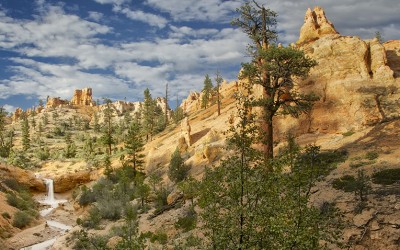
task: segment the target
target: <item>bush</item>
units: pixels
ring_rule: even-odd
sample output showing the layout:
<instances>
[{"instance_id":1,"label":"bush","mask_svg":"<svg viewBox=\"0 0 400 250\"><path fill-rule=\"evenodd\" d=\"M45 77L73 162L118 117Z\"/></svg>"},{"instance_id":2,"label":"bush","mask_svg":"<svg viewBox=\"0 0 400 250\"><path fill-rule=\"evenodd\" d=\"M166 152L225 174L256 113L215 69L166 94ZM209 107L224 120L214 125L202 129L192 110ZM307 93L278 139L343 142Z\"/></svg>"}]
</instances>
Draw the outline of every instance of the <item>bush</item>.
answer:
<instances>
[{"instance_id":1,"label":"bush","mask_svg":"<svg viewBox=\"0 0 400 250\"><path fill-rule=\"evenodd\" d=\"M14 179L7 179L2 182L9 188L15 191L19 192L27 189L26 187Z\"/></svg>"},{"instance_id":2,"label":"bush","mask_svg":"<svg viewBox=\"0 0 400 250\"><path fill-rule=\"evenodd\" d=\"M197 218L196 214L193 209L189 209L191 210L183 217L179 218L177 222L175 223L175 227L181 229L185 232L187 232L194 229L196 226Z\"/></svg>"},{"instance_id":3,"label":"bush","mask_svg":"<svg viewBox=\"0 0 400 250\"><path fill-rule=\"evenodd\" d=\"M335 189L342 190L346 192L354 192L356 188L356 184L355 186L356 180L354 176L346 175L345 175L340 178L336 179L333 180L332 184Z\"/></svg>"},{"instance_id":4,"label":"bush","mask_svg":"<svg viewBox=\"0 0 400 250\"><path fill-rule=\"evenodd\" d=\"M31 222L32 218L29 214L24 211L18 211L14 214L14 218L12 224L13 226L21 229L22 228L29 224Z\"/></svg>"},{"instance_id":5,"label":"bush","mask_svg":"<svg viewBox=\"0 0 400 250\"><path fill-rule=\"evenodd\" d=\"M393 184L397 182L400 182L400 168L397 168L393 169L388 169L382 170L373 174L372 177L372 182L376 184L389 185Z\"/></svg>"},{"instance_id":6,"label":"bush","mask_svg":"<svg viewBox=\"0 0 400 250\"><path fill-rule=\"evenodd\" d=\"M78 202L80 206L85 206L90 204L96 201L96 198L94 193L89 189L85 186L84 185L81 189L81 194L79 198Z\"/></svg>"},{"instance_id":7,"label":"bush","mask_svg":"<svg viewBox=\"0 0 400 250\"><path fill-rule=\"evenodd\" d=\"M173 182L177 183L185 179L189 170L189 167L185 165L178 148L177 148L173 154L172 154L169 166L168 176Z\"/></svg>"},{"instance_id":8,"label":"bush","mask_svg":"<svg viewBox=\"0 0 400 250\"><path fill-rule=\"evenodd\" d=\"M11 217L9 213L7 212L3 212L2 215L3 218L6 219L11 219Z\"/></svg>"},{"instance_id":9,"label":"bush","mask_svg":"<svg viewBox=\"0 0 400 250\"><path fill-rule=\"evenodd\" d=\"M168 238L167 234L159 231L151 235L150 240L153 243L157 241L159 244L163 245L167 244Z\"/></svg>"},{"instance_id":10,"label":"bush","mask_svg":"<svg viewBox=\"0 0 400 250\"><path fill-rule=\"evenodd\" d=\"M376 152L374 151L370 151L366 153L365 158L369 160L373 160L378 158L379 156L380 155Z\"/></svg>"}]
</instances>

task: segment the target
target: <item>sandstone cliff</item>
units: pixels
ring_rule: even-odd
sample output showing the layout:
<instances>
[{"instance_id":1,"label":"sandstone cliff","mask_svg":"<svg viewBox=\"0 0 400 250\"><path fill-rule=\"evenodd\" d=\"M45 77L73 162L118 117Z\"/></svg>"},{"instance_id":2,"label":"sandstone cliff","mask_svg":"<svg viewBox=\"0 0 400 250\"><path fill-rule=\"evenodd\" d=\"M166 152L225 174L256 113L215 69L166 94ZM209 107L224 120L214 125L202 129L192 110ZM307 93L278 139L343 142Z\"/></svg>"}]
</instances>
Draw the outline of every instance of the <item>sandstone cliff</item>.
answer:
<instances>
[{"instance_id":1,"label":"sandstone cliff","mask_svg":"<svg viewBox=\"0 0 400 250\"><path fill-rule=\"evenodd\" d=\"M53 108L65 105L67 105L70 103L66 100L63 100L59 97L49 97L47 100L46 104L46 108Z\"/></svg>"},{"instance_id":2,"label":"sandstone cliff","mask_svg":"<svg viewBox=\"0 0 400 250\"><path fill-rule=\"evenodd\" d=\"M74 91L74 93L73 97L70 102L72 105L85 106L95 106L95 103L92 98L92 89L90 88L85 88L81 90L78 89Z\"/></svg>"}]
</instances>

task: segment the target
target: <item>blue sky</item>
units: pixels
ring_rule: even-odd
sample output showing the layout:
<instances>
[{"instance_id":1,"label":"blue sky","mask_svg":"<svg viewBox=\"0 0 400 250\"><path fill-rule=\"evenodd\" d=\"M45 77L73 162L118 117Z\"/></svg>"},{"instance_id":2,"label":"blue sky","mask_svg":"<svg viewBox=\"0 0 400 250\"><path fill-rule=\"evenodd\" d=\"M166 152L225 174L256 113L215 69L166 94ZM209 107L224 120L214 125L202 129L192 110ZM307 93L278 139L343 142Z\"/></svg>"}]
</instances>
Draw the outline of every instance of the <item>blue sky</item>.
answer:
<instances>
[{"instance_id":1,"label":"blue sky","mask_svg":"<svg viewBox=\"0 0 400 250\"><path fill-rule=\"evenodd\" d=\"M224 79L235 80L241 63L247 60L246 53L247 37L239 30L230 25L230 20L236 16L235 9L242 4L244 0L65 0L0 0L0 105L4 105L9 112L18 107L26 108L38 103L38 99L44 99L48 96L70 99L74 89L92 87L95 99L107 98L141 102L144 88L148 87L154 96L163 96L165 84L169 84L170 95L174 104L177 94L181 100L186 97L191 90L201 90L204 78L207 73L214 77L216 70L220 71ZM323 0L319 1L287 0L259 0L279 14L278 22L279 38L282 43L287 44L297 40L306 9L318 5L325 9L328 19L332 21L339 32L344 35L357 35L365 39L373 37L376 31L380 31L385 40L400 39L400 1L396 0Z\"/></svg>"}]
</instances>

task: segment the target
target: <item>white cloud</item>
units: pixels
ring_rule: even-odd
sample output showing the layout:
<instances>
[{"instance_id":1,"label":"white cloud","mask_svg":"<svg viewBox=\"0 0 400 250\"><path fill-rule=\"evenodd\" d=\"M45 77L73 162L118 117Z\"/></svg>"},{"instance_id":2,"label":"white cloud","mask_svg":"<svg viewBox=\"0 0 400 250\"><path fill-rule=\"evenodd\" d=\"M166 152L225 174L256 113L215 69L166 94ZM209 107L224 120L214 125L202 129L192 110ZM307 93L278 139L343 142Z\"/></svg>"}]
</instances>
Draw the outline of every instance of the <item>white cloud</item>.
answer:
<instances>
[{"instance_id":1,"label":"white cloud","mask_svg":"<svg viewBox=\"0 0 400 250\"><path fill-rule=\"evenodd\" d=\"M97 22L101 20L104 16L102 13L97 12L93 11L89 11L88 13L88 15L89 13L88 18Z\"/></svg>"},{"instance_id":2,"label":"white cloud","mask_svg":"<svg viewBox=\"0 0 400 250\"><path fill-rule=\"evenodd\" d=\"M109 4L122 5L122 4L131 2L131 0L93 0L96 2L102 4Z\"/></svg>"},{"instance_id":3,"label":"white cloud","mask_svg":"<svg viewBox=\"0 0 400 250\"><path fill-rule=\"evenodd\" d=\"M6 112L11 113L16 112L14 111L18 108L16 107L11 105L5 104L3 107Z\"/></svg>"},{"instance_id":4,"label":"white cloud","mask_svg":"<svg viewBox=\"0 0 400 250\"><path fill-rule=\"evenodd\" d=\"M149 24L150 26L154 26L160 28L164 28L168 22L167 19L166 19L162 17L151 13L147 13L140 10L137 10L133 11L128 8L123 8L117 11L124 14L131 20L140 21Z\"/></svg>"},{"instance_id":5,"label":"white cloud","mask_svg":"<svg viewBox=\"0 0 400 250\"><path fill-rule=\"evenodd\" d=\"M213 22L218 21L229 22L232 16L232 12L242 5L243 1L241 0L232 0L228 1L220 0L184 0L186 1L178 0L161 1L157 0L146 0L147 5L165 12L169 13L175 21L195 21L193 20L209 21Z\"/></svg>"}]
</instances>

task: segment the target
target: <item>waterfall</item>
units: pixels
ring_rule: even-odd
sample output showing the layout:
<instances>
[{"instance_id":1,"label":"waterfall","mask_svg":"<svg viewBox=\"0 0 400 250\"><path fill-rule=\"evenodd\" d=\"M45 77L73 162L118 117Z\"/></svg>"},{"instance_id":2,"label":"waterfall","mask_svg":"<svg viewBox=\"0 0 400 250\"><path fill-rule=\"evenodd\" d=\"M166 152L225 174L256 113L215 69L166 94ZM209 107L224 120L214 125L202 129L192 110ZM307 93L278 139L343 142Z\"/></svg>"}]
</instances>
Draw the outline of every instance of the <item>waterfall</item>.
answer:
<instances>
[{"instance_id":1,"label":"waterfall","mask_svg":"<svg viewBox=\"0 0 400 250\"><path fill-rule=\"evenodd\" d=\"M47 189L47 196L45 201L50 204L55 203L54 194L54 183L52 179L44 179Z\"/></svg>"}]
</instances>

